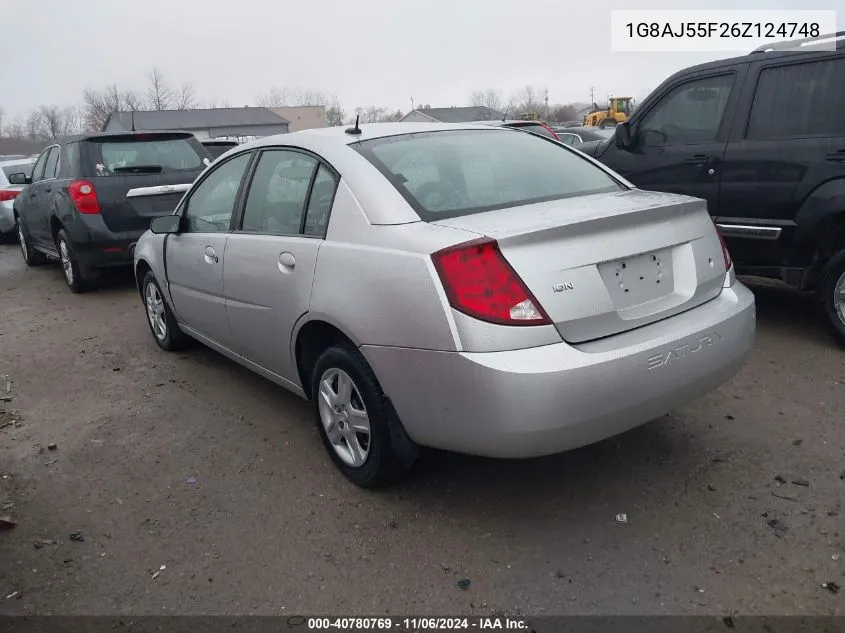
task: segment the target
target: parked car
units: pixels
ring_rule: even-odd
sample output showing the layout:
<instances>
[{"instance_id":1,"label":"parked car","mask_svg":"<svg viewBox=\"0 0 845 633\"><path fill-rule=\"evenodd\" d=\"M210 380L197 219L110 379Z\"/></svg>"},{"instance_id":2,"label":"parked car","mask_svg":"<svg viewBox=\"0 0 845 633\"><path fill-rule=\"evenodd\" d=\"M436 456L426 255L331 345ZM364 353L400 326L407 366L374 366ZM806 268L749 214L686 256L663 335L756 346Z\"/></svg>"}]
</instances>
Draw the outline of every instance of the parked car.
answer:
<instances>
[{"instance_id":1,"label":"parked car","mask_svg":"<svg viewBox=\"0 0 845 633\"><path fill-rule=\"evenodd\" d=\"M220 156L234 147L237 147L239 143L235 140L214 138L216 139L200 139L202 144L215 161Z\"/></svg>"},{"instance_id":2,"label":"parked car","mask_svg":"<svg viewBox=\"0 0 845 633\"><path fill-rule=\"evenodd\" d=\"M576 127L569 128L553 128L561 143L574 147L578 147L585 142L592 141L599 141L613 136L613 130L609 129Z\"/></svg>"},{"instance_id":3,"label":"parked car","mask_svg":"<svg viewBox=\"0 0 845 633\"><path fill-rule=\"evenodd\" d=\"M487 125L491 125L518 129L556 140L559 140L557 133L543 121L508 120L494 121L480 121L476 123Z\"/></svg>"},{"instance_id":4,"label":"parked car","mask_svg":"<svg viewBox=\"0 0 845 633\"><path fill-rule=\"evenodd\" d=\"M71 137L44 149L33 167L31 177L23 173L10 175L10 181L28 185L14 203L14 211L22 254L28 266L38 265L50 257L61 261L68 286L74 292L83 292L105 267L131 266L133 245L155 217L171 213L181 197L193 181L211 161L211 157L192 134L180 132L122 132Z\"/></svg>"},{"instance_id":5,"label":"parked car","mask_svg":"<svg viewBox=\"0 0 845 633\"><path fill-rule=\"evenodd\" d=\"M628 123L618 126L614 139L578 147L644 189L681 193L703 198L729 245L738 273L778 279L798 289L814 291L836 338L845 346L845 80L845 32L841 32L832 51L810 43L798 49L793 41L771 46L748 55L690 67L671 76L638 107Z\"/></svg>"},{"instance_id":6,"label":"parked car","mask_svg":"<svg viewBox=\"0 0 845 633\"><path fill-rule=\"evenodd\" d=\"M27 176L31 175L33 165L35 160L23 158L0 161L0 241L11 235L15 235L16 229L13 208L14 201L20 193L23 187L22 185L16 185L9 182L8 176L17 173L21 173Z\"/></svg>"},{"instance_id":7,"label":"parked car","mask_svg":"<svg viewBox=\"0 0 845 633\"><path fill-rule=\"evenodd\" d=\"M411 467L419 445L494 457L520 458L556 453L609 437L658 417L723 383L739 369L754 343L754 297L734 276L730 260L701 199L640 191L592 159L547 138L489 126L397 123L301 131L244 144L210 166L185 195L174 215L156 219L135 248L136 278L154 341L167 351L195 339L312 402L318 428L329 455L348 479L364 487L384 482Z\"/></svg>"}]
</instances>

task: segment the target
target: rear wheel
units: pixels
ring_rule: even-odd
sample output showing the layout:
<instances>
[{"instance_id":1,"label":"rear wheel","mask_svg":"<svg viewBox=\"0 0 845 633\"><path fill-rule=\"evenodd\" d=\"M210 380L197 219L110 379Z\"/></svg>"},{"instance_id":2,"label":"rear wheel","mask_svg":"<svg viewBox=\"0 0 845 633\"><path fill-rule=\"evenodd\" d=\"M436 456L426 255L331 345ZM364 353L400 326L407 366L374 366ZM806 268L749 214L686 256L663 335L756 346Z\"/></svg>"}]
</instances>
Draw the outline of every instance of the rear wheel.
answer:
<instances>
[{"instance_id":1,"label":"rear wheel","mask_svg":"<svg viewBox=\"0 0 845 633\"><path fill-rule=\"evenodd\" d=\"M73 248L67 234L63 228L58 232L56 243L66 282L73 293L81 293L86 291L89 286L88 281L82 277L76 253Z\"/></svg>"},{"instance_id":2,"label":"rear wheel","mask_svg":"<svg viewBox=\"0 0 845 633\"><path fill-rule=\"evenodd\" d=\"M31 244L22 225L21 219L18 217L16 220L17 235L22 255L27 266L37 266L46 262L46 258L41 252L34 249Z\"/></svg>"},{"instance_id":3,"label":"rear wheel","mask_svg":"<svg viewBox=\"0 0 845 633\"><path fill-rule=\"evenodd\" d=\"M166 351L172 351L183 348L188 338L180 329L164 297L160 287L152 271L148 271L143 280L142 285L143 299L149 327L157 344Z\"/></svg>"},{"instance_id":4,"label":"rear wheel","mask_svg":"<svg viewBox=\"0 0 845 633\"><path fill-rule=\"evenodd\" d=\"M372 370L359 351L350 345L338 345L325 350L316 363L312 376L312 395L318 427L326 449L338 469L352 482L367 489L392 482L409 470L416 458L418 449L406 434L391 404L384 394Z\"/></svg>"},{"instance_id":5,"label":"rear wheel","mask_svg":"<svg viewBox=\"0 0 845 633\"><path fill-rule=\"evenodd\" d=\"M823 270L818 292L822 307L834 336L841 345L845 346L845 250L842 250L831 258Z\"/></svg>"}]
</instances>

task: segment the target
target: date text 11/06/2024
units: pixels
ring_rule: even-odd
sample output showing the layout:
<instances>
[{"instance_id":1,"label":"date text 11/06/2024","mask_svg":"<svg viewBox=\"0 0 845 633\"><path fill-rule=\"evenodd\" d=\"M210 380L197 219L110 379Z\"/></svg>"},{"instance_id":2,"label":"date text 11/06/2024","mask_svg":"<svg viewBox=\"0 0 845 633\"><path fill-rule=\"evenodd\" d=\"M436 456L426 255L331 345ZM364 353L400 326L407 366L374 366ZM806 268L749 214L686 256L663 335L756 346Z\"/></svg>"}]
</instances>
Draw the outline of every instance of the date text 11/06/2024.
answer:
<instances>
[{"instance_id":1,"label":"date text 11/06/2024","mask_svg":"<svg viewBox=\"0 0 845 633\"><path fill-rule=\"evenodd\" d=\"M682 22L674 23L642 22L638 23L630 22L625 24L629 37L650 38L747 38L752 39L767 38L779 38L783 39L819 37L821 33L819 23L786 22L782 23L746 22L727 23L723 22Z\"/></svg>"},{"instance_id":2,"label":"date text 11/06/2024","mask_svg":"<svg viewBox=\"0 0 845 633\"><path fill-rule=\"evenodd\" d=\"M516 618L499 617L453 618L423 617L388 618L383 617L373 618L351 617L352 618L308 618L307 625L309 630L331 630L364 631L372 630L419 631L473 630L529 630L530 626L526 621Z\"/></svg>"}]
</instances>

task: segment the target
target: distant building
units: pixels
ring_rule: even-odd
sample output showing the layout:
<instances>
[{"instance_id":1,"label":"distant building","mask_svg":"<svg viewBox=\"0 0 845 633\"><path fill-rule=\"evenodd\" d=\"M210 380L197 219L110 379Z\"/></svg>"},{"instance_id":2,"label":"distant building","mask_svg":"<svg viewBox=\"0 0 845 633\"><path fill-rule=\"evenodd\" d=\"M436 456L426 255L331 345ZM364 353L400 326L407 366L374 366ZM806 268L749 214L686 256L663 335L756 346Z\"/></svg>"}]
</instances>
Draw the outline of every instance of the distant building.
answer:
<instances>
[{"instance_id":1,"label":"distant building","mask_svg":"<svg viewBox=\"0 0 845 633\"><path fill-rule=\"evenodd\" d=\"M269 108L275 113L287 120L289 123L289 131L294 132L307 129L311 129L327 127L326 110L325 106L321 105L312 105L308 106L282 107Z\"/></svg>"},{"instance_id":2,"label":"distant building","mask_svg":"<svg viewBox=\"0 0 845 633\"><path fill-rule=\"evenodd\" d=\"M420 123L431 122L454 123L469 123L475 121L502 120L506 114L484 106L469 106L467 107L427 108L414 109L399 120L403 122L415 122Z\"/></svg>"},{"instance_id":3,"label":"distant building","mask_svg":"<svg viewBox=\"0 0 845 633\"><path fill-rule=\"evenodd\" d=\"M184 110L134 111L134 126L136 130L165 131L181 130L192 132L199 138L237 137L262 137L289 132L290 121L281 115L268 108L258 107L242 107L240 108L217 108ZM109 132L131 131L133 124L133 112L122 111L111 114L102 131Z\"/></svg>"}]
</instances>

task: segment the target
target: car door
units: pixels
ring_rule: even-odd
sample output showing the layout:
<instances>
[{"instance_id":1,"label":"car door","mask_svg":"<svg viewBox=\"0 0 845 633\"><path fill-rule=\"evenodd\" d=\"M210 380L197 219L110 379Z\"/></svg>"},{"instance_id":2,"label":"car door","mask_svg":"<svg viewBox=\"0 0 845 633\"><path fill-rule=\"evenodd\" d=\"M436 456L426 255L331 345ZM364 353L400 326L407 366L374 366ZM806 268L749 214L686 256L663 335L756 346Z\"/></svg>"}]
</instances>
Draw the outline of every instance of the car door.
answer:
<instances>
[{"instance_id":1,"label":"car door","mask_svg":"<svg viewBox=\"0 0 845 633\"><path fill-rule=\"evenodd\" d=\"M717 221L721 226L737 265L743 268L791 266L801 268L812 264L815 244L793 250L793 240L803 219L798 215L804 201L823 185L830 187L836 179L845 179L845 50L836 55L828 53L807 53L782 61L762 59L751 66L732 135L725 156ZM824 214L818 212L832 196L822 193L810 221L820 220ZM804 235L813 236L818 232L811 230Z\"/></svg>"},{"instance_id":2,"label":"car door","mask_svg":"<svg viewBox=\"0 0 845 633\"><path fill-rule=\"evenodd\" d=\"M20 202L18 206L29 238L33 243L44 245L50 243L49 235L44 226L43 219L39 210L43 195L43 186L41 182L44 177L45 166L53 148L52 146L45 149L38 158L33 168L31 182L20 194Z\"/></svg>"},{"instance_id":3,"label":"car door","mask_svg":"<svg viewBox=\"0 0 845 633\"><path fill-rule=\"evenodd\" d=\"M338 180L337 173L313 155L290 148L275 148L262 151L256 163L239 221L226 246L227 263L224 269L227 313L237 346L235 351L252 362L297 385L299 381L291 346L292 331L297 320L308 311L318 251L323 240Z\"/></svg>"},{"instance_id":4,"label":"car door","mask_svg":"<svg viewBox=\"0 0 845 633\"><path fill-rule=\"evenodd\" d=\"M744 66L739 69L722 69L714 73L689 77L669 86L632 124L632 142L629 149L619 148L613 142L599 159L642 189L679 193L706 199L710 214L715 215L717 211L720 174L730 126L730 118L724 115L731 111L737 95L738 75L744 72Z\"/></svg>"},{"instance_id":5,"label":"car door","mask_svg":"<svg viewBox=\"0 0 845 633\"><path fill-rule=\"evenodd\" d=\"M56 188L59 165L60 147L57 145L50 148L45 164L43 175L37 186L38 191L36 196L33 216L36 224L39 237L46 246L55 248L51 226L50 214L53 194Z\"/></svg>"},{"instance_id":6,"label":"car door","mask_svg":"<svg viewBox=\"0 0 845 633\"><path fill-rule=\"evenodd\" d=\"M167 236L165 246L166 274L173 307L179 321L198 334L226 347L231 344L231 334L225 308L223 278L226 243L231 227L234 209L241 191L243 178L252 155L247 152L235 156L208 170L197 185L187 195L180 208L182 219L179 233Z\"/></svg>"}]
</instances>

